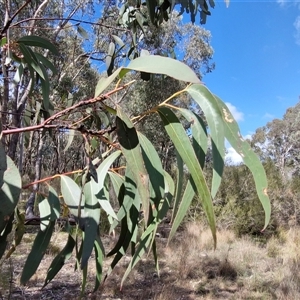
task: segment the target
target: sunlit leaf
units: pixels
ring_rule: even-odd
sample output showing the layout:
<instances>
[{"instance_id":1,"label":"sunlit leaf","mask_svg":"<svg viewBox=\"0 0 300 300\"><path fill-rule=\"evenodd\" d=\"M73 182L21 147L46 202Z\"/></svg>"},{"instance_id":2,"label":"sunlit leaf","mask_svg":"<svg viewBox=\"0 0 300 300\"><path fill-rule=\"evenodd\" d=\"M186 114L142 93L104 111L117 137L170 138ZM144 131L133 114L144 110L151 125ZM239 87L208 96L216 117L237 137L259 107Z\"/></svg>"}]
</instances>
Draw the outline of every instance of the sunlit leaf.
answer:
<instances>
[{"instance_id":1,"label":"sunlit leaf","mask_svg":"<svg viewBox=\"0 0 300 300\"><path fill-rule=\"evenodd\" d=\"M121 47L123 47L125 45L121 38L117 37L119 36L113 35L112 36L113 38L117 44Z\"/></svg>"},{"instance_id":2,"label":"sunlit leaf","mask_svg":"<svg viewBox=\"0 0 300 300\"><path fill-rule=\"evenodd\" d=\"M130 70L166 75L182 81L194 83L201 83L194 71L189 67L185 64L177 60L172 59L168 57L166 57L155 55L150 55L148 56L139 57L131 61L127 67L122 69L120 73L121 78Z\"/></svg>"},{"instance_id":3,"label":"sunlit leaf","mask_svg":"<svg viewBox=\"0 0 300 300\"><path fill-rule=\"evenodd\" d=\"M119 150L114 152L109 156L101 163L97 169L97 172L98 182L96 183L93 178L90 182L93 193L97 199L103 210L109 215L116 219L117 219L117 216L114 211L110 203L106 198L104 194L103 188L104 186L104 181L107 175L108 171L109 168L114 161L121 155L121 150L120 152Z\"/></svg>"},{"instance_id":4,"label":"sunlit leaf","mask_svg":"<svg viewBox=\"0 0 300 300\"><path fill-rule=\"evenodd\" d=\"M3 177L3 183L0 189L0 197L1 201L0 212L0 234L5 227L7 222L13 214L16 206L19 200L21 189L21 177L19 172L13 161L9 157L5 155L0 158ZM2 146L0 151L4 152ZM5 170L3 173L3 168Z\"/></svg>"},{"instance_id":5,"label":"sunlit leaf","mask_svg":"<svg viewBox=\"0 0 300 300\"><path fill-rule=\"evenodd\" d=\"M228 141L231 145L241 156L245 164L251 171L255 182L256 190L265 212L265 225L263 231L267 226L270 220L271 212L271 207L270 200L268 196L268 184L266 174L263 166L260 161L258 156L254 152L248 142L244 140L241 134L237 123L234 119L230 111L226 105L216 96L214 96L222 112L222 116L224 121L225 129L225 136Z\"/></svg>"}]
</instances>

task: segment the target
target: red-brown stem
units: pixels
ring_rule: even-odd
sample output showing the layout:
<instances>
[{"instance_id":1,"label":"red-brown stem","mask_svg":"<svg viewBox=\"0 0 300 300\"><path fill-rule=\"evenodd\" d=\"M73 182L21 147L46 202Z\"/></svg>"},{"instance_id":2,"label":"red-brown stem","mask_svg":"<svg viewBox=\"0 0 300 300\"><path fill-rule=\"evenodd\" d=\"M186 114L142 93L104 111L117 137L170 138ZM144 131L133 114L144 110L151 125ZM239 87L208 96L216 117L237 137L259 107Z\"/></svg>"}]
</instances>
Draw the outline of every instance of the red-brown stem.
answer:
<instances>
[{"instance_id":1,"label":"red-brown stem","mask_svg":"<svg viewBox=\"0 0 300 300\"><path fill-rule=\"evenodd\" d=\"M35 184L37 184L42 183L47 181L52 180L59 177L63 175L70 175L78 173L80 173L84 170L79 169L81 170L72 171L60 174L56 174L52 176L44 178L34 182L32 182L26 185L22 186L22 189L27 189L31 186Z\"/></svg>"},{"instance_id":2,"label":"red-brown stem","mask_svg":"<svg viewBox=\"0 0 300 300\"><path fill-rule=\"evenodd\" d=\"M54 127L50 123L59 118L80 107L98 102L100 102L106 99L111 95L125 88L128 85L124 85L124 86L119 87L103 95L90 99L81 101L78 103L59 112L58 112L46 120L42 123L38 125L28 126L29 127L11 129L3 130L1 133L3 136L11 134L25 132L37 130L44 128Z\"/></svg>"}]
</instances>

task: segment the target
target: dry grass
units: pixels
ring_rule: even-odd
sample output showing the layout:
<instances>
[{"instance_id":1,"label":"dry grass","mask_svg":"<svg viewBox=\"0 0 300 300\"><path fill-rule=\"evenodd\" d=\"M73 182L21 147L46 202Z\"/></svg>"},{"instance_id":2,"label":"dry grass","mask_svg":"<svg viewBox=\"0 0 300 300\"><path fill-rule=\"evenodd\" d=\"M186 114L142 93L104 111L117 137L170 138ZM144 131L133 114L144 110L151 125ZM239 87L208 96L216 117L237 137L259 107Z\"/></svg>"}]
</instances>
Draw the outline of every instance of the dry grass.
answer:
<instances>
[{"instance_id":1,"label":"dry grass","mask_svg":"<svg viewBox=\"0 0 300 300\"><path fill-rule=\"evenodd\" d=\"M129 257L124 257L100 291L95 294L91 294L94 281L93 263L90 264L89 283L87 290L86 299L153 299L157 300L172 299L281 299L300 299L300 229L295 227L287 231L282 231L278 236L270 238L265 244L260 243L249 237L236 238L232 232L228 230L219 231L217 249L213 250L213 243L210 231L195 223L189 223L167 247L165 238L159 238L158 243L160 258L160 278L155 270L153 261L151 257L145 257L131 273L121 292L119 288L121 279L129 261ZM41 290L48 266L64 244L66 237L64 233L58 231L54 236L51 242L51 246L36 274L25 287L18 284L25 258L29 251L34 233L26 233L23 242L11 259L0 264L0 299L18 299L75 299L79 296L81 275L77 272L74 273L74 259L70 259L56 278L45 289ZM104 240L106 247L110 247L112 241L107 236ZM106 260L105 270L108 266L110 261Z\"/></svg>"}]
</instances>

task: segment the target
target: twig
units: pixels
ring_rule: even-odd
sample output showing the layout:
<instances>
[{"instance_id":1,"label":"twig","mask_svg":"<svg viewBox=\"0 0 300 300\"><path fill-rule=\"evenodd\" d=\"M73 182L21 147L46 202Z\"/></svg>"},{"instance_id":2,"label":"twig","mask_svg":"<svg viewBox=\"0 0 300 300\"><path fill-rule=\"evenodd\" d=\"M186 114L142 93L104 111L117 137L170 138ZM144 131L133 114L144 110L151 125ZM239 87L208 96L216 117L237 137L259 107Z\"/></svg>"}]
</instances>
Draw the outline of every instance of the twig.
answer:
<instances>
[{"instance_id":1,"label":"twig","mask_svg":"<svg viewBox=\"0 0 300 300\"><path fill-rule=\"evenodd\" d=\"M30 0L26 0L26 1L13 15L6 23L4 27L1 31L0 35L0 39L5 36L5 34L15 17L32 1Z\"/></svg>"},{"instance_id":2,"label":"twig","mask_svg":"<svg viewBox=\"0 0 300 300\"><path fill-rule=\"evenodd\" d=\"M115 89L114 90L107 93L98 97L86 100L81 101L78 103L61 111L57 112L57 113L50 117L40 124L38 125L29 126L24 128L20 128L4 130L1 133L3 136L11 134L24 132L33 131L45 128L52 126L51 123L56 120L63 116L80 107L103 101L108 98L113 94L123 89L129 85L127 84L124 85Z\"/></svg>"}]
</instances>

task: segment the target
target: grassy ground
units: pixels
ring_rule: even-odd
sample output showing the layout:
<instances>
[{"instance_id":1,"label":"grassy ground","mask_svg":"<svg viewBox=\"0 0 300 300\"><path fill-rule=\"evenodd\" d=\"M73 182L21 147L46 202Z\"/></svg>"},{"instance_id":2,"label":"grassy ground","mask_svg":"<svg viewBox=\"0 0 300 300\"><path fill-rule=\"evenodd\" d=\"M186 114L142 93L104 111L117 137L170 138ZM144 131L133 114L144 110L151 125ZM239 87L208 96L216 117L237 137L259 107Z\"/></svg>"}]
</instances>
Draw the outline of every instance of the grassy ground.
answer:
<instances>
[{"instance_id":1,"label":"grassy ground","mask_svg":"<svg viewBox=\"0 0 300 300\"><path fill-rule=\"evenodd\" d=\"M210 232L201 226L191 222L186 226L185 230L179 233L174 241L167 247L165 238L158 238L158 244L160 259L160 277L156 272L151 257L143 259L129 277L121 292L119 288L122 276L125 271L129 258L124 258L99 292L92 294L94 279L94 264L90 262L89 281L87 288L86 299L148 299L165 300L174 299L295 299L300 299L300 233L299 228L292 228L288 231L283 231L276 237L270 239L264 243L248 237L236 238L232 232L227 230L219 230L218 235L218 245L216 250L214 251ZM38 270L27 286L19 286L19 280L25 258L29 251L34 234L29 232L25 234L22 243L10 259L2 262L0 266L0 299L77 299L80 292L81 273L74 271L74 261L72 257L58 275L47 287L41 290L45 277L47 269L55 255L64 244L66 239L66 233L57 231L52 240L51 246ZM109 237L104 237L104 243L107 250L112 246L114 241ZM107 269L110 261L108 259L105 264Z\"/></svg>"}]
</instances>

